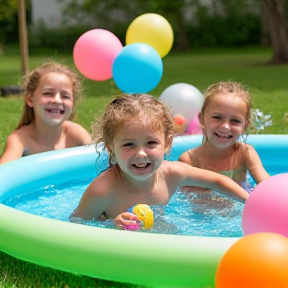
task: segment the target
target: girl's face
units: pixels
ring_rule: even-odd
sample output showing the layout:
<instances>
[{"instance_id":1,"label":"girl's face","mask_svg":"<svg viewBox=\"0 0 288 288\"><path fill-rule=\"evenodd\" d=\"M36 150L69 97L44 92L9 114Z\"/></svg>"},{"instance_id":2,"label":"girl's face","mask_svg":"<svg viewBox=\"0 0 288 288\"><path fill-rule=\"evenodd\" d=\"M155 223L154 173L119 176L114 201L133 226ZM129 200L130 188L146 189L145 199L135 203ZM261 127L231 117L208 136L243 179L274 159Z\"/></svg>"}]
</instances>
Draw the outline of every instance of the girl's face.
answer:
<instances>
[{"instance_id":1,"label":"girl's face","mask_svg":"<svg viewBox=\"0 0 288 288\"><path fill-rule=\"evenodd\" d=\"M147 116L143 115L134 121L130 122L117 133L110 148L111 148L115 155L118 164L121 170L132 178L140 180L145 180L159 168L163 160L165 147L164 133L155 132L150 128L152 127L151 122Z\"/></svg>"},{"instance_id":2,"label":"girl's face","mask_svg":"<svg viewBox=\"0 0 288 288\"><path fill-rule=\"evenodd\" d=\"M40 78L37 88L33 94L28 96L26 101L29 107L33 107L36 121L40 119L47 123L54 124L58 124L63 122L68 119L72 111L73 105L73 85L69 77L64 74L52 72L45 74Z\"/></svg>"},{"instance_id":3,"label":"girl's face","mask_svg":"<svg viewBox=\"0 0 288 288\"><path fill-rule=\"evenodd\" d=\"M205 112L204 119L204 128L207 141L213 143L216 147L223 148L228 147L236 142L240 136L244 133L245 129L245 120L246 115L247 107L245 103L242 99L228 93L226 94L221 94L215 95L210 104Z\"/></svg>"}]
</instances>

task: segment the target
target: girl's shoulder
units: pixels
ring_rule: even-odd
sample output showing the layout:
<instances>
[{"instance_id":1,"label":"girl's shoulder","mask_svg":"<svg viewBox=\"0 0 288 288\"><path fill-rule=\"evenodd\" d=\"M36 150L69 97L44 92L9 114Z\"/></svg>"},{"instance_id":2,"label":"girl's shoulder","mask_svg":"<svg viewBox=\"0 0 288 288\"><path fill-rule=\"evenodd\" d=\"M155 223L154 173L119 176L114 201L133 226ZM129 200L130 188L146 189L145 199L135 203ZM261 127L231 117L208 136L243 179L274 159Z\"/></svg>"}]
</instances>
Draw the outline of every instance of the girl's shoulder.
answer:
<instances>
[{"instance_id":1,"label":"girl's shoulder","mask_svg":"<svg viewBox=\"0 0 288 288\"><path fill-rule=\"evenodd\" d=\"M179 157L179 161L186 163L193 166L197 166L199 161L199 158L202 152L201 151L201 146L199 146L186 151L180 155L182 156Z\"/></svg>"},{"instance_id":2,"label":"girl's shoulder","mask_svg":"<svg viewBox=\"0 0 288 288\"><path fill-rule=\"evenodd\" d=\"M101 190L101 194L105 194L105 195L109 194L113 191L118 187L119 187L119 179L116 167L114 166L102 172L92 181L91 185L98 189L96 191Z\"/></svg>"},{"instance_id":3,"label":"girl's shoulder","mask_svg":"<svg viewBox=\"0 0 288 288\"><path fill-rule=\"evenodd\" d=\"M237 148L235 149L239 150L239 151L242 155L243 159L248 159L255 153L257 153L255 149L252 145L245 143L237 143Z\"/></svg>"},{"instance_id":4,"label":"girl's shoulder","mask_svg":"<svg viewBox=\"0 0 288 288\"><path fill-rule=\"evenodd\" d=\"M66 135L71 142L71 145L69 146L73 146L86 145L91 143L91 136L85 128L79 124L71 121L65 121L63 124L64 130L66 134Z\"/></svg>"},{"instance_id":5,"label":"girl's shoulder","mask_svg":"<svg viewBox=\"0 0 288 288\"><path fill-rule=\"evenodd\" d=\"M33 132L31 126L32 125L24 125L26 126L21 126L21 127L15 130L9 135L7 139L8 141L10 140L15 141L26 142L26 140L32 137Z\"/></svg>"}]
</instances>

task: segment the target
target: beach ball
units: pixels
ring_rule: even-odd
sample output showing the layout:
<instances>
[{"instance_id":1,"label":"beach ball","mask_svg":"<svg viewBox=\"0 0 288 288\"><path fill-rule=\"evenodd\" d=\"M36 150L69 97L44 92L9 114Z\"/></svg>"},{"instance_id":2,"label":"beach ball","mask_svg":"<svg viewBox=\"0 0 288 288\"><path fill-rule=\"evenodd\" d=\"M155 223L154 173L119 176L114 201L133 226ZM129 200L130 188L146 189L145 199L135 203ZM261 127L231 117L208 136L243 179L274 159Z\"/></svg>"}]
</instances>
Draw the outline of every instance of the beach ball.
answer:
<instances>
[{"instance_id":1,"label":"beach ball","mask_svg":"<svg viewBox=\"0 0 288 288\"><path fill-rule=\"evenodd\" d=\"M238 288L253 287L257 288L274 287L272 288L288 287L288 239L281 235L273 233L258 233L246 236L241 238L232 245L222 257L217 268L215 279L215 288Z\"/></svg>"},{"instance_id":2,"label":"beach ball","mask_svg":"<svg viewBox=\"0 0 288 288\"><path fill-rule=\"evenodd\" d=\"M288 237L288 173L282 173L270 177L267 179L259 183L254 189L245 203L242 215L242 229L245 236L253 233L264 232L278 233Z\"/></svg>"},{"instance_id":3,"label":"beach ball","mask_svg":"<svg viewBox=\"0 0 288 288\"><path fill-rule=\"evenodd\" d=\"M112 78L112 66L114 61L116 57L120 52L122 50L123 46L119 39L111 32L103 29L93 29L86 32L79 37L74 46L73 53L73 57L74 63L78 70L86 77L92 80L99 81L103 81Z\"/></svg>"},{"instance_id":4,"label":"beach ball","mask_svg":"<svg viewBox=\"0 0 288 288\"><path fill-rule=\"evenodd\" d=\"M173 44L174 38L173 30L169 22L162 16L158 14L152 13L147 13L138 17L132 21L127 30L126 35L126 44L128 45L134 43L144 43L149 45L153 47L159 54L162 59L171 49Z\"/></svg>"},{"instance_id":5,"label":"beach ball","mask_svg":"<svg viewBox=\"0 0 288 288\"><path fill-rule=\"evenodd\" d=\"M161 94L159 98L160 101L167 104L172 108L173 112L173 116L177 115L181 115L185 118L187 122L190 122L196 115L201 108L203 104L204 100L203 94L194 86L187 83L178 83L170 86L165 89Z\"/></svg>"},{"instance_id":6,"label":"beach ball","mask_svg":"<svg viewBox=\"0 0 288 288\"><path fill-rule=\"evenodd\" d=\"M112 72L115 83L120 90L125 93L146 93L150 91L155 88L158 84L162 76L163 72L163 66L162 59L154 48L146 44L142 43L135 43L126 46L123 48L116 58L113 64Z\"/></svg>"}]
</instances>

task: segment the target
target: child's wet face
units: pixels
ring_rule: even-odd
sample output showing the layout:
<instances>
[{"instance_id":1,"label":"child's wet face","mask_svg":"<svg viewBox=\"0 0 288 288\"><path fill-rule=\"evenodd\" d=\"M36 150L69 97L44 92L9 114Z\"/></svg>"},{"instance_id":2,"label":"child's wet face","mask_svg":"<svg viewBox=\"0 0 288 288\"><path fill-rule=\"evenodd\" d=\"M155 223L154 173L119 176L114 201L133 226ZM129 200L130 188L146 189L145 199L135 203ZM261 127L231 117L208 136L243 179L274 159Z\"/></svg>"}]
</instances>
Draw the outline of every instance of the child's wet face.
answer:
<instances>
[{"instance_id":1,"label":"child's wet face","mask_svg":"<svg viewBox=\"0 0 288 288\"><path fill-rule=\"evenodd\" d=\"M132 178L143 180L147 178L159 168L163 160L165 147L164 133L157 132L152 129L152 124L150 120L147 116L143 115L130 122L121 129L116 135L111 146L111 147L115 154L119 167Z\"/></svg>"},{"instance_id":2,"label":"child's wet face","mask_svg":"<svg viewBox=\"0 0 288 288\"><path fill-rule=\"evenodd\" d=\"M212 142L215 146L223 148L228 147L236 142L241 134L243 134L245 130L245 120L247 109L245 102L240 98L232 94L226 93L228 94L219 94L214 96L210 103L205 112L204 119L204 124L205 134L208 141Z\"/></svg>"},{"instance_id":3,"label":"child's wet face","mask_svg":"<svg viewBox=\"0 0 288 288\"><path fill-rule=\"evenodd\" d=\"M27 104L34 109L35 116L36 120L39 116L39 118L52 124L62 123L63 121L68 119L72 111L73 105L73 85L69 77L64 74L52 72L44 74L40 79L37 87L33 95L28 96L27 100Z\"/></svg>"}]
</instances>

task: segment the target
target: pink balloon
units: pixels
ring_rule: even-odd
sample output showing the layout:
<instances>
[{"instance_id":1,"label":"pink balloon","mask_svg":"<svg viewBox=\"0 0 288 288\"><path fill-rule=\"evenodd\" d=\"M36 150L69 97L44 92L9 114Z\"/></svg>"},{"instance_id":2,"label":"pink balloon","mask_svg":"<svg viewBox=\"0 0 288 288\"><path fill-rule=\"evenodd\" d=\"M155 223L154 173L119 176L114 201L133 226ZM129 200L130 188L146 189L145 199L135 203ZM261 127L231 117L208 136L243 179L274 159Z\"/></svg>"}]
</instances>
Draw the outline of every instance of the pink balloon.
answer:
<instances>
[{"instance_id":1,"label":"pink balloon","mask_svg":"<svg viewBox=\"0 0 288 288\"><path fill-rule=\"evenodd\" d=\"M247 235L255 233L266 232L277 233L288 237L288 173L283 173L272 176L258 184L249 197L244 206L242 217L242 230L244 235Z\"/></svg>"},{"instance_id":2,"label":"pink balloon","mask_svg":"<svg viewBox=\"0 0 288 288\"><path fill-rule=\"evenodd\" d=\"M94 29L86 32L79 37L74 46L73 53L73 57L75 65L80 72L86 77L92 80L101 81L107 80L112 78L112 69L113 63L115 59L120 52L122 50L123 46L119 39L115 35L109 31L102 29Z\"/></svg>"},{"instance_id":3,"label":"pink balloon","mask_svg":"<svg viewBox=\"0 0 288 288\"><path fill-rule=\"evenodd\" d=\"M186 133L191 134L203 134L203 132L200 122L199 123L198 112L191 121L190 121L186 130Z\"/></svg>"}]
</instances>

